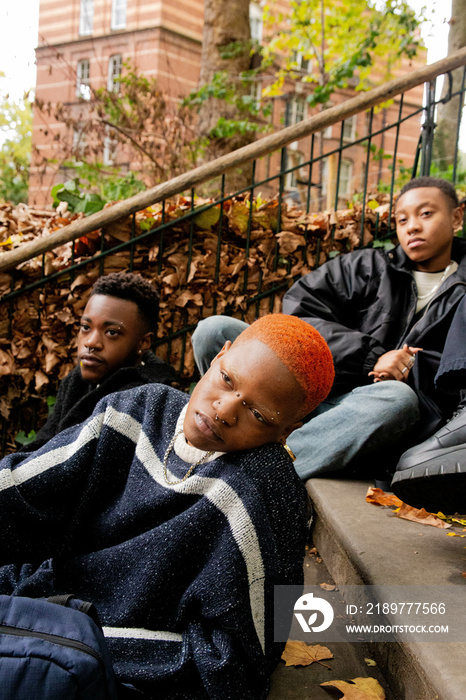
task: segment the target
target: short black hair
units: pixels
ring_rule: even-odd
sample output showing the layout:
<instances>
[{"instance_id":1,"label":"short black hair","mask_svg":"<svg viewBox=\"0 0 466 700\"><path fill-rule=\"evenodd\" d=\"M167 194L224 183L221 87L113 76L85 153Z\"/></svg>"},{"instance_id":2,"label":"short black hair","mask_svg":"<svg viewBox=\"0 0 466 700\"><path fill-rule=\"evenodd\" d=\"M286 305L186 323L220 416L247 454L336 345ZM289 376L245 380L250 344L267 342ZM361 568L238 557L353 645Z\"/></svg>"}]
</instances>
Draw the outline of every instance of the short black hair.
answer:
<instances>
[{"instance_id":1,"label":"short black hair","mask_svg":"<svg viewBox=\"0 0 466 700\"><path fill-rule=\"evenodd\" d=\"M408 191L414 189L432 187L439 189L449 201L452 207L455 208L460 205L454 185L449 181L439 178L428 176L422 176L413 179L403 186L398 196L398 200Z\"/></svg>"},{"instance_id":2,"label":"short black hair","mask_svg":"<svg viewBox=\"0 0 466 700\"><path fill-rule=\"evenodd\" d=\"M101 277L96 281L91 290L91 296L98 294L114 297L120 299L132 301L137 305L140 315L147 326L149 332L155 332L157 328L159 309L159 293L152 283L138 274L126 272L120 273L111 273Z\"/></svg>"}]
</instances>

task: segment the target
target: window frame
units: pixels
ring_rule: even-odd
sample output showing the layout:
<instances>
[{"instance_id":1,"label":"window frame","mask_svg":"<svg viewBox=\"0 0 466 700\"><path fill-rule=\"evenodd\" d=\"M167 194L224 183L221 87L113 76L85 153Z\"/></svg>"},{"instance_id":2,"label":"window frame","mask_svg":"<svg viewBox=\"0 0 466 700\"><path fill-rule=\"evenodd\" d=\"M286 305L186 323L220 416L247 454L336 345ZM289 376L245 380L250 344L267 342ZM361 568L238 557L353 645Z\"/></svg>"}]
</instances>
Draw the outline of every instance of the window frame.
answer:
<instances>
[{"instance_id":1,"label":"window frame","mask_svg":"<svg viewBox=\"0 0 466 700\"><path fill-rule=\"evenodd\" d=\"M120 93L120 80L122 72L123 63L123 59L122 54L115 54L109 57L108 69L107 82L107 90L111 92ZM119 70L118 75L115 71L115 66L119 65Z\"/></svg>"},{"instance_id":2,"label":"window frame","mask_svg":"<svg viewBox=\"0 0 466 700\"><path fill-rule=\"evenodd\" d=\"M88 36L93 34L94 5L94 0L80 0L79 28L79 36Z\"/></svg>"},{"instance_id":3,"label":"window frame","mask_svg":"<svg viewBox=\"0 0 466 700\"><path fill-rule=\"evenodd\" d=\"M344 120L342 128L342 138L343 142L349 142L355 140L356 136L357 120L357 114L356 114ZM349 126L349 134L347 130Z\"/></svg>"},{"instance_id":4,"label":"window frame","mask_svg":"<svg viewBox=\"0 0 466 700\"><path fill-rule=\"evenodd\" d=\"M251 1L249 5L249 18L251 37L251 41L254 42L261 43L263 34L263 11L259 3Z\"/></svg>"},{"instance_id":5,"label":"window frame","mask_svg":"<svg viewBox=\"0 0 466 700\"><path fill-rule=\"evenodd\" d=\"M305 154L300 150L298 141L294 141L286 148L286 165L285 170L291 168L295 168L292 172L288 172L285 177L284 189L289 192L298 190L298 175L303 179L307 179L307 175L303 170L303 166L305 162Z\"/></svg>"},{"instance_id":6,"label":"window frame","mask_svg":"<svg viewBox=\"0 0 466 700\"><path fill-rule=\"evenodd\" d=\"M76 97L88 101L91 99L90 81L90 61L87 57L79 60L78 59L76 71ZM86 70L82 71L85 66Z\"/></svg>"},{"instance_id":7,"label":"window frame","mask_svg":"<svg viewBox=\"0 0 466 700\"><path fill-rule=\"evenodd\" d=\"M126 28L127 24L127 0L112 0L111 15L111 30L113 31L122 29ZM122 18L119 19L120 14Z\"/></svg>"},{"instance_id":8,"label":"window frame","mask_svg":"<svg viewBox=\"0 0 466 700\"><path fill-rule=\"evenodd\" d=\"M110 166L114 165L116 161L118 142L117 138L112 138L111 130L110 127L106 126L104 140L103 145L102 158L102 162L104 166Z\"/></svg>"}]
</instances>

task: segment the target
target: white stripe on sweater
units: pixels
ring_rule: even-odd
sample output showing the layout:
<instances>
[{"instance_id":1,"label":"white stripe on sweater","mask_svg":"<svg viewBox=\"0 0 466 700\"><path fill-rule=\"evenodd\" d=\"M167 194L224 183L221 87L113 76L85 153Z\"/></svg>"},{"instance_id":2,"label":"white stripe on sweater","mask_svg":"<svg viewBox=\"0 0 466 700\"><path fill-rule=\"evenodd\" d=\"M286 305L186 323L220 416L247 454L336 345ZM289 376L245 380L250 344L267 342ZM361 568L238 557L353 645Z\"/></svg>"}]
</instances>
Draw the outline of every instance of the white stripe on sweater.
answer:
<instances>
[{"instance_id":1,"label":"white stripe on sweater","mask_svg":"<svg viewBox=\"0 0 466 700\"><path fill-rule=\"evenodd\" d=\"M122 433L136 444L136 455L153 479L161 486L179 493L203 495L211 501L227 518L234 538L244 560L248 575L250 604L252 617L258 638L263 652L265 647L264 616L264 581L265 573L258 539L254 525L241 499L233 488L222 480L194 475L184 482L172 485L168 485L163 477L163 465L154 450L147 435L143 432L141 424L126 413L119 412L109 406L105 418L105 423L116 431Z\"/></svg>"},{"instance_id":2,"label":"white stripe on sweater","mask_svg":"<svg viewBox=\"0 0 466 700\"><path fill-rule=\"evenodd\" d=\"M211 501L227 518L234 538L243 557L248 575L250 604L252 617L258 638L263 652L265 646L264 623L264 568L257 536L254 525L241 499L233 488L220 479L192 475L187 481L173 485L168 485L163 478L163 465L154 450L147 435L143 432L141 424L127 413L117 411L108 405L106 411L95 416L84 427L73 442L32 458L12 471L8 468L0 471L0 491L16 486L62 463L99 435L103 422L117 432L125 436L134 443L136 455L153 479L162 487L181 493L203 495Z\"/></svg>"},{"instance_id":3,"label":"white stripe on sweater","mask_svg":"<svg viewBox=\"0 0 466 700\"><path fill-rule=\"evenodd\" d=\"M129 628L111 627L103 626L103 630L105 637L118 638L124 638L167 641L172 642L182 642L182 634L167 631L157 631L140 628Z\"/></svg>"},{"instance_id":4,"label":"white stripe on sweater","mask_svg":"<svg viewBox=\"0 0 466 700\"><path fill-rule=\"evenodd\" d=\"M73 442L57 448L31 459L12 470L8 467L0 471L0 491L15 487L33 478L50 469L59 465L68 459L87 444L99 436L104 416L104 412L95 416L83 428Z\"/></svg>"}]
</instances>

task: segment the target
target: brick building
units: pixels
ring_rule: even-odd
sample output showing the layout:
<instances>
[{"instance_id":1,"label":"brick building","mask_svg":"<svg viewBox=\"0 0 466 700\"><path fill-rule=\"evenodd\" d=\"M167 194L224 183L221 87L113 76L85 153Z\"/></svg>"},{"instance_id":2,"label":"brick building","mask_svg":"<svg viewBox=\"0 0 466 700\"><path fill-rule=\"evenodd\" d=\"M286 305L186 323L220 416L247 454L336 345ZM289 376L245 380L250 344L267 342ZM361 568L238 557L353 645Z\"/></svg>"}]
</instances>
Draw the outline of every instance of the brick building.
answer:
<instances>
[{"instance_id":1,"label":"brick building","mask_svg":"<svg viewBox=\"0 0 466 700\"><path fill-rule=\"evenodd\" d=\"M92 89L104 86L116 90L124 61L130 59L133 66L149 77L155 77L168 99L177 99L198 86L203 26L203 0L70 0L66 3L56 0L40 0L39 39L36 51L37 63L36 99L45 105L62 104L71 109L77 118L87 110ZM79 139L79 129L72 133L65 123L54 119L52 111L35 109L33 125L33 145L35 152L31 169L30 188L30 204L50 204L50 190L54 183L67 180L70 174L57 163L45 166L40 163L43 157L55 159L59 139ZM340 165L340 194L342 201L360 188L364 174L365 144L345 149ZM340 125L329 127L323 135L322 148L325 153L335 149L341 141L346 144L367 135L367 115L360 114L345 122L342 135ZM297 91L274 101L272 120L276 128L297 122L309 114L304 95ZM419 133L420 119L412 119L406 122L398 137L397 157L407 168L412 164ZM329 158L312 176L313 181L323 179L313 204L320 207L333 196L332 185L334 158ZM111 153L111 137L101 144L103 162L122 164L127 170L135 167L130 152ZM310 138L287 148L287 162L290 167L309 157ZM373 117L372 129L398 116L399 107L396 101ZM403 116L422 105L423 92L421 87L409 92L405 97ZM262 31L260 5L252 2L250 6L251 30L254 37L260 40ZM389 176L380 160L371 162L369 176L370 187ZM386 154L392 154L396 135L394 131L373 139L374 147L383 149ZM286 190L298 196L300 175L299 171L286 177ZM272 174L280 169L280 156L269 157L266 165L267 173ZM334 96L334 105L353 95L352 90L344 90ZM413 65L407 61L400 72L413 69ZM426 62L423 53L414 67ZM303 173L301 179L309 178L309 174Z\"/></svg>"}]
</instances>

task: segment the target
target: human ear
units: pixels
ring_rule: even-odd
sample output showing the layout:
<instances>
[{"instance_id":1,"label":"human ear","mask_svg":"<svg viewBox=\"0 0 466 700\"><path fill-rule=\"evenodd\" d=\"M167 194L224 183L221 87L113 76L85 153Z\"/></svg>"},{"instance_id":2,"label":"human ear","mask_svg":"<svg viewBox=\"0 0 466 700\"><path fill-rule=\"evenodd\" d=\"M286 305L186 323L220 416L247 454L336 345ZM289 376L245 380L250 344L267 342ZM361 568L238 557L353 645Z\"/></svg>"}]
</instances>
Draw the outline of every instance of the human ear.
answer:
<instances>
[{"instance_id":1,"label":"human ear","mask_svg":"<svg viewBox=\"0 0 466 700\"><path fill-rule=\"evenodd\" d=\"M453 212L453 229L455 232L462 228L463 224L464 212L464 205L460 205L460 206L454 209Z\"/></svg>"},{"instance_id":2,"label":"human ear","mask_svg":"<svg viewBox=\"0 0 466 700\"><path fill-rule=\"evenodd\" d=\"M293 431L299 428L303 425L302 421L298 421L289 427L285 429L284 430L278 441L279 442L284 445L285 444L288 437Z\"/></svg>"},{"instance_id":3,"label":"human ear","mask_svg":"<svg viewBox=\"0 0 466 700\"><path fill-rule=\"evenodd\" d=\"M227 340L220 351L217 354L212 360L210 364L211 365L221 357L230 349L232 345L232 341L228 340Z\"/></svg>"},{"instance_id":4,"label":"human ear","mask_svg":"<svg viewBox=\"0 0 466 700\"><path fill-rule=\"evenodd\" d=\"M138 354L142 354L149 350L152 345L154 333L152 332L147 332L140 340L138 346Z\"/></svg>"}]
</instances>

